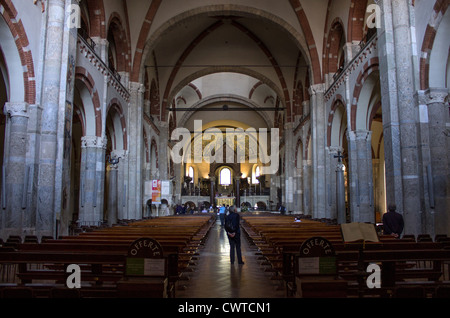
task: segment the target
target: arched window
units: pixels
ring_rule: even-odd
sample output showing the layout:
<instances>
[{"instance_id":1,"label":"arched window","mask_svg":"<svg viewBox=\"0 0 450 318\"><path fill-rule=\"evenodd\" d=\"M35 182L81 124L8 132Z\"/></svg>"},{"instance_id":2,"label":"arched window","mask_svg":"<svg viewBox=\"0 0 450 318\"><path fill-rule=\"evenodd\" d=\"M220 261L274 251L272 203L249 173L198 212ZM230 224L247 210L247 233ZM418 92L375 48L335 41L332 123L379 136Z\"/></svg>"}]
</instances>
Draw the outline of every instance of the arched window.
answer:
<instances>
[{"instance_id":1,"label":"arched window","mask_svg":"<svg viewBox=\"0 0 450 318\"><path fill-rule=\"evenodd\" d=\"M192 166L190 167L189 167L188 171L188 175L191 179L190 183L194 183L194 170Z\"/></svg>"},{"instance_id":2,"label":"arched window","mask_svg":"<svg viewBox=\"0 0 450 318\"><path fill-rule=\"evenodd\" d=\"M260 167L258 166L256 166L254 172L252 176L252 183L255 184L259 184L259 180L256 178L260 176Z\"/></svg>"},{"instance_id":3,"label":"arched window","mask_svg":"<svg viewBox=\"0 0 450 318\"><path fill-rule=\"evenodd\" d=\"M228 168L223 168L220 172L220 180L219 180L221 185L223 185L227 186L231 184L231 170Z\"/></svg>"}]
</instances>

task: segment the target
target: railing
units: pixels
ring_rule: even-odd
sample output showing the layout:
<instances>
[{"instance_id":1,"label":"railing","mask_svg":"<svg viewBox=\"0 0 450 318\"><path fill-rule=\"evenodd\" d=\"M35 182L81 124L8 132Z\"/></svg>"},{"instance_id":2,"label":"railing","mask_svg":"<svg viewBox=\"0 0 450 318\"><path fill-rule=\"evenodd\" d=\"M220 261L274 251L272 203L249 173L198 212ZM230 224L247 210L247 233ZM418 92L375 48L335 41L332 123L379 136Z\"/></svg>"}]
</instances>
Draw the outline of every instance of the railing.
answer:
<instances>
[{"instance_id":1,"label":"railing","mask_svg":"<svg viewBox=\"0 0 450 318\"><path fill-rule=\"evenodd\" d=\"M95 51L96 43L80 29L78 36L78 48L80 53L87 58L92 65L99 71L108 78L109 86L113 87L124 99L124 100L128 102L130 98L130 94L127 88L125 88L121 82L121 77L116 71L109 68L103 60L99 56Z\"/></svg>"},{"instance_id":2,"label":"railing","mask_svg":"<svg viewBox=\"0 0 450 318\"><path fill-rule=\"evenodd\" d=\"M337 86L339 86L343 83L345 75L349 75L353 69L356 69L356 65L362 60L364 56L368 54L371 49L376 46L378 39L376 32L370 38L366 37L361 41L359 45L362 48L345 67L339 69L333 77L333 82L330 86L325 93L326 100L330 98Z\"/></svg>"}]
</instances>

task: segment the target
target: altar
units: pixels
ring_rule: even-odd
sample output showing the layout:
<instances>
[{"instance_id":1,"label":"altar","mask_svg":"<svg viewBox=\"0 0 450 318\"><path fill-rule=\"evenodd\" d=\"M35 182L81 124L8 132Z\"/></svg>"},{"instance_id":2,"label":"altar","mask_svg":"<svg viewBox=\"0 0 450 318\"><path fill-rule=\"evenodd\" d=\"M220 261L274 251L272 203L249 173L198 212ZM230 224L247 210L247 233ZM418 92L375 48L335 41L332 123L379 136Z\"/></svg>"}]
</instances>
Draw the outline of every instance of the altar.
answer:
<instances>
[{"instance_id":1,"label":"altar","mask_svg":"<svg viewBox=\"0 0 450 318\"><path fill-rule=\"evenodd\" d=\"M222 206L224 203L226 207L228 205L230 206L234 205L235 201L235 197L216 197L216 205L218 206Z\"/></svg>"}]
</instances>

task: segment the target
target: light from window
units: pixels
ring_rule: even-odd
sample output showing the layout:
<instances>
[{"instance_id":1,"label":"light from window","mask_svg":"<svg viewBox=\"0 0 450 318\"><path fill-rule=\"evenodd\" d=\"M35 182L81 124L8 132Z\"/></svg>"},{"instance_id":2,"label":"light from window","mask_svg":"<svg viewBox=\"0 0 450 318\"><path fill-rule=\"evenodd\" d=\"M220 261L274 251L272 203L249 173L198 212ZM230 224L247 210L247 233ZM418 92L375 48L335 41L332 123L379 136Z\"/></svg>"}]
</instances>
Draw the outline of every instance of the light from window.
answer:
<instances>
[{"instance_id":1,"label":"light from window","mask_svg":"<svg viewBox=\"0 0 450 318\"><path fill-rule=\"evenodd\" d=\"M189 167L188 174L189 177L191 177L191 179L190 183L193 183L194 181L194 171L193 167Z\"/></svg>"},{"instance_id":2,"label":"light from window","mask_svg":"<svg viewBox=\"0 0 450 318\"><path fill-rule=\"evenodd\" d=\"M231 184L231 170L227 168L223 168L220 172L220 184L223 185L227 185L227 186Z\"/></svg>"},{"instance_id":3,"label":"light from window","mask_svg":"<svg viewBox=\"0 0 450 318\"><path fill-rule=\"evenodd\" d=\"M258 165L255 169L255 173L253 174L252 183L255 184L259 184L259 180L256 178L260 176L260 168Z\"/></svg>"}]
</instances>

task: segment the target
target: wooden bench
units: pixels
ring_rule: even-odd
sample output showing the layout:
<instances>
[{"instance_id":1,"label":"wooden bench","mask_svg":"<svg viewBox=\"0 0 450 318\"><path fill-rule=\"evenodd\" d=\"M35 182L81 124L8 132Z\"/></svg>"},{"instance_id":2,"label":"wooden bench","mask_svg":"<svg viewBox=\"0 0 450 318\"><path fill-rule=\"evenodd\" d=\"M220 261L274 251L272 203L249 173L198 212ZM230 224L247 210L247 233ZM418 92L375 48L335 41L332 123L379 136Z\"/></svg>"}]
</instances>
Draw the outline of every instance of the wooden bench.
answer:
<instances>
[{"instance_id":1,"label":"wooden bench","mask_svg":"<svg viewBox=\"0 0 450 318\"><path fill-rule=\"evenodd\" d=\"M294 222L294 216L265 216L260 218L254 217L243 217L242 227L247 238L257 249L261 259L277 276L285 281L288 295L293 295L296 289L294 267L302 242L309 238L317 236L324 237L332 243L337 255L338 275L347 281L350 294L356 295L360 292L361 270L361 263L364 270L371 261L381 265L383 276L383 290L392 290L400 284L408 282L424 283L429 287L431 281L435 285L442 285L444 269L443 265L450 260L450 249L445 249L448 244L444 239L439 242L432 242L425 240L416 241L395 239L390 236L380 236L380 243L365 243L363 254L360 254L360 245L354 244L344 244L339 226L324 223L311 220L302 220L302 222ZM421 266L425 262L428 266ZM368 292L366 287L364 292Z\"/></svg>"},{"instance_id":2,"label":"wooden bench","mask_svg":"<svg viewBox=\"0 0 450 318\"><path fill-rule=\"evenodd\" d=\"M212 224L210 216L198 217L171 217L132 222L125 226L99 229L73 236L62 237L56 240L52 239L41 243L24 243L16 245L14 250L0 252L0 264L17 264L17 276L20 281L20 285L31 285L45 281L52 281L55 285L64 283L69 274L65 270L68 264L79 264L82 270L81 277L83 284L90 286L96 286L98 290L102 290L102 286L117 285L124 276L126 256L131 243L137 239L145 237L156 239L161 245L168 263L168 296L174 296L175 290L174 286L179 279L182 271L186 269L193 260L197 250L204 242ZM108 288L106 294L111 295Z\"/></svg>"}]
</instances>

